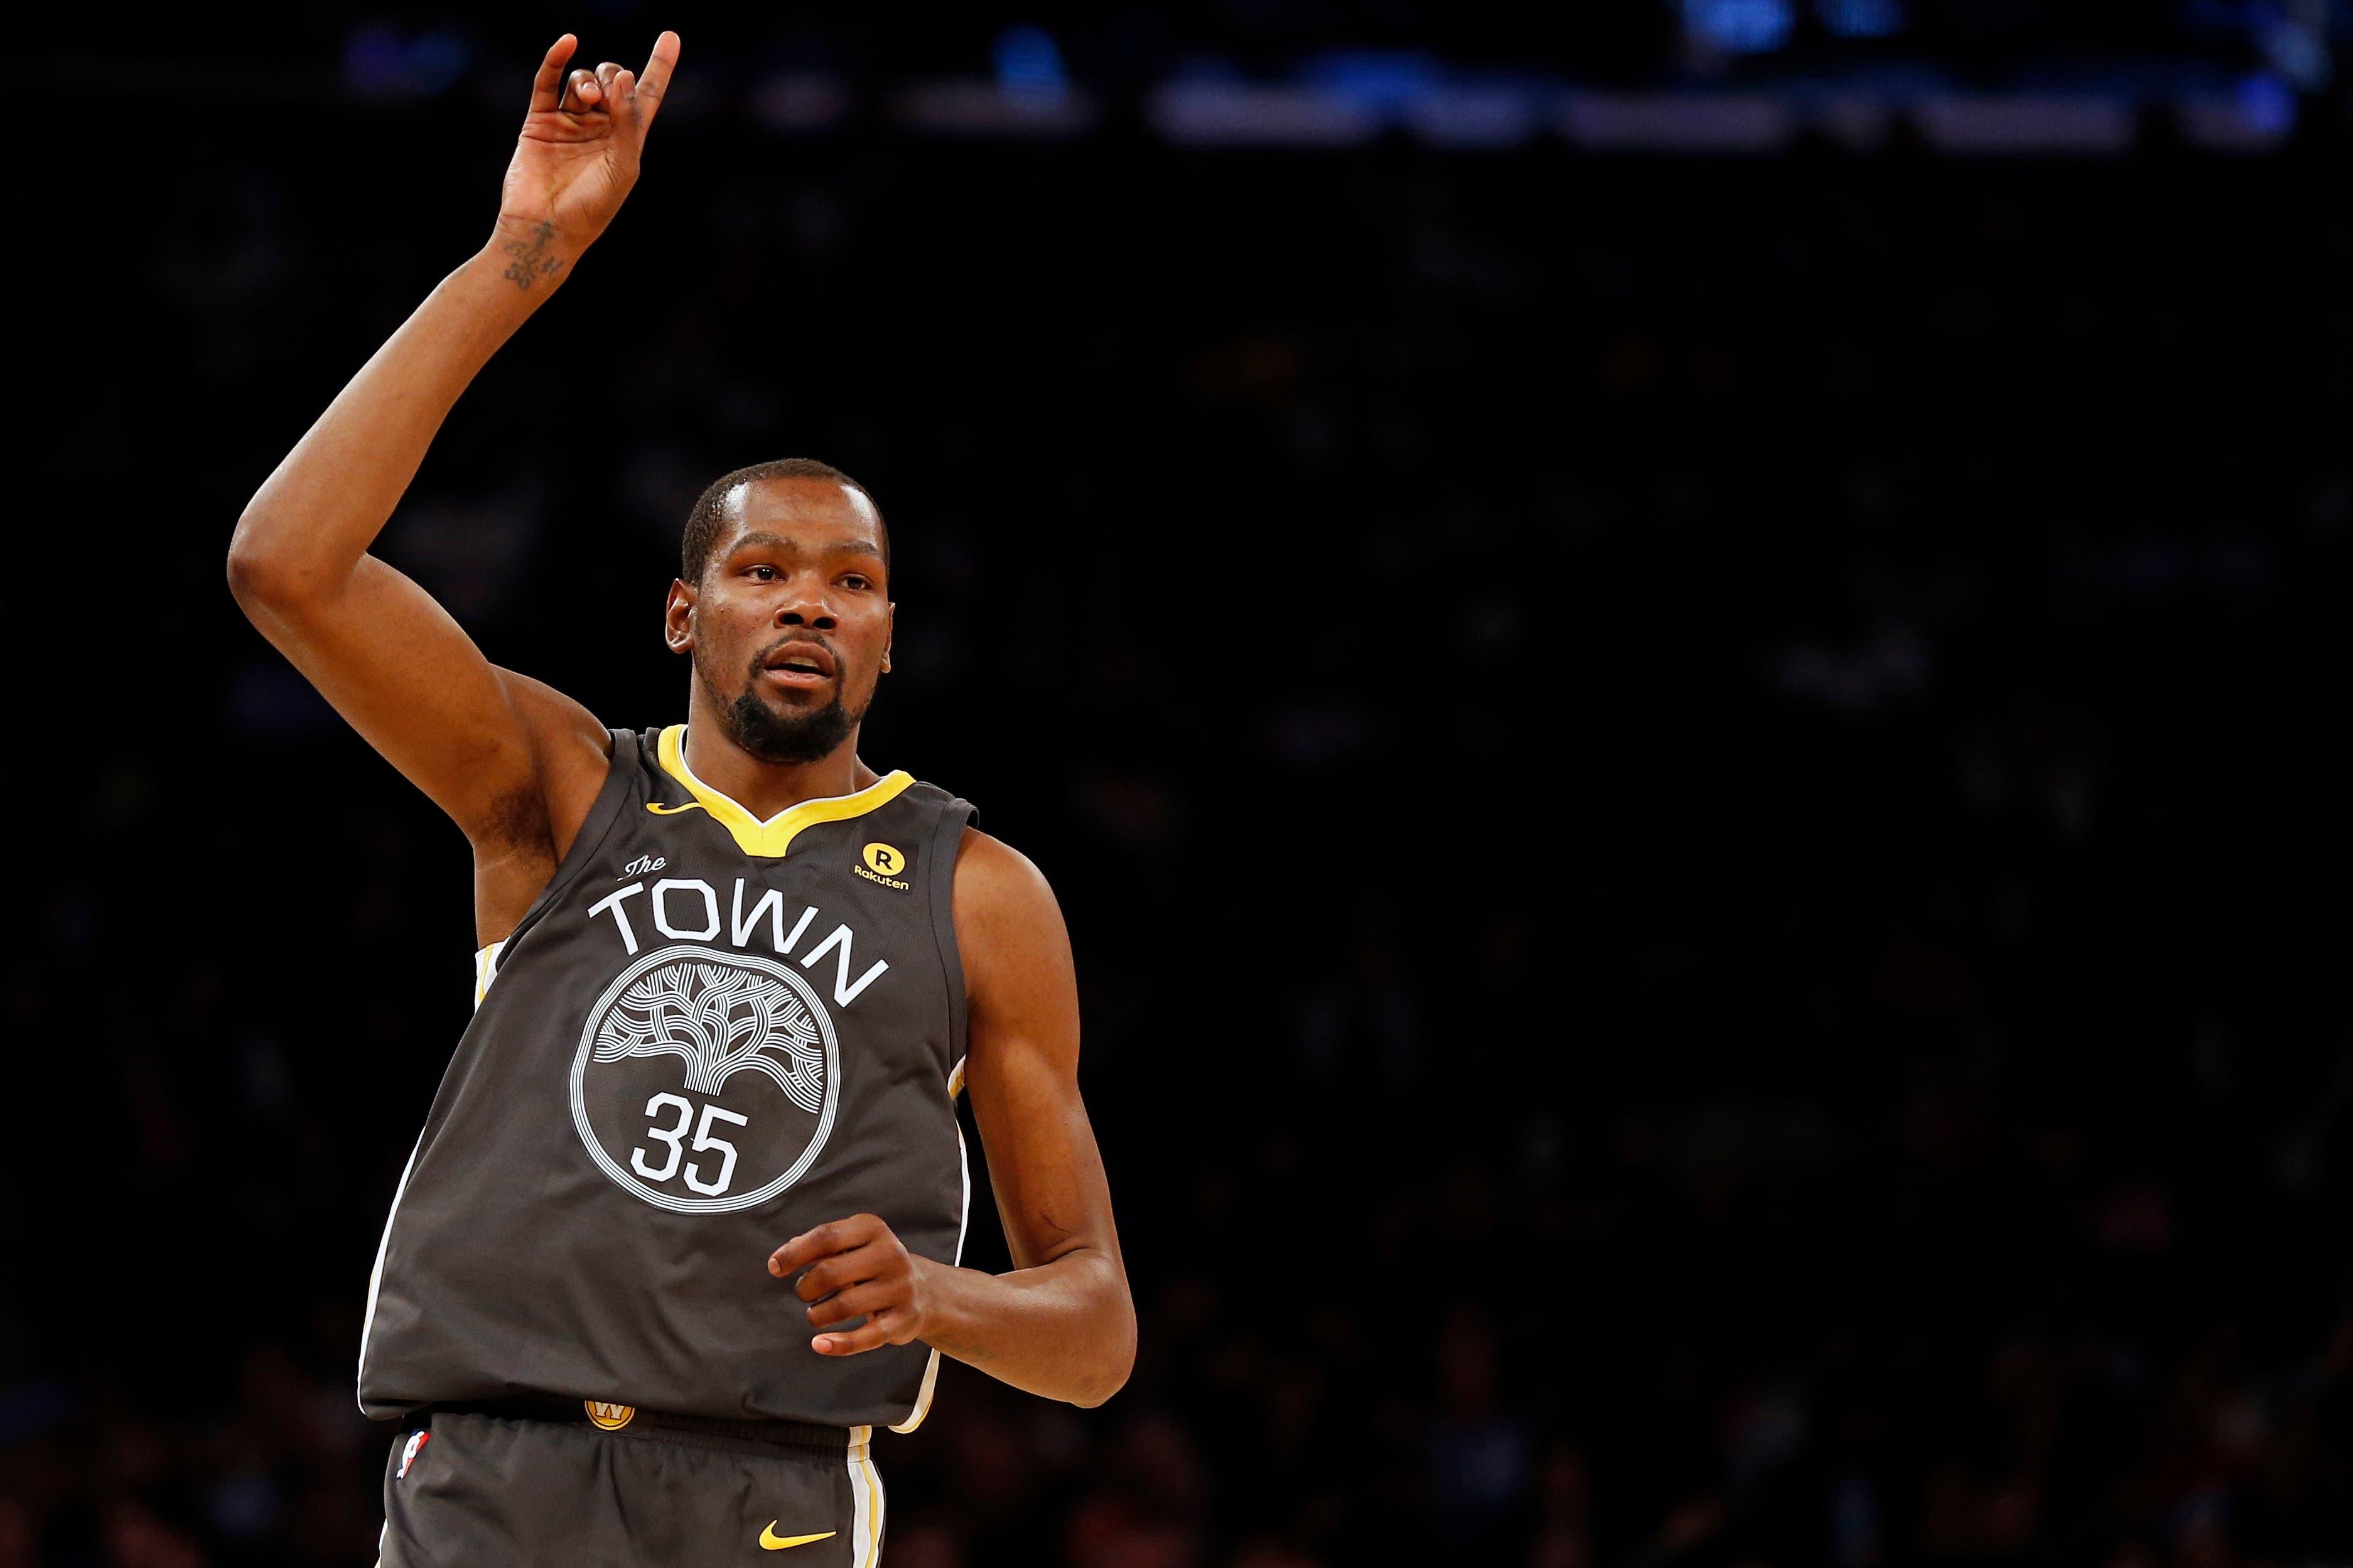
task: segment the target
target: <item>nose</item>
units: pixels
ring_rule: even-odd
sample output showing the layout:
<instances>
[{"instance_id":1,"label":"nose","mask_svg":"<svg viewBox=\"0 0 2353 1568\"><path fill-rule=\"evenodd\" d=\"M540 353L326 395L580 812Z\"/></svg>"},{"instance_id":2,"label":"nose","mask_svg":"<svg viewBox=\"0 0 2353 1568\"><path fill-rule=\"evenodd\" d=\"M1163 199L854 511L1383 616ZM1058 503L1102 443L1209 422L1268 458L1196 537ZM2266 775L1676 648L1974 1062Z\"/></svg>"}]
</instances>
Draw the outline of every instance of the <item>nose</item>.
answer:
<instances>
[{"instance_id":1,"label":"nose","mask_svg":"<svg viewBox=\"0 0 2353 1568\"><path fill-rule=\"evenodd\" d=\"M801 582L779 603L776 614L776 625L780 627L803 627L818 630L833 630L837 621L818 585Z\"/></svg>"}]
</instances>

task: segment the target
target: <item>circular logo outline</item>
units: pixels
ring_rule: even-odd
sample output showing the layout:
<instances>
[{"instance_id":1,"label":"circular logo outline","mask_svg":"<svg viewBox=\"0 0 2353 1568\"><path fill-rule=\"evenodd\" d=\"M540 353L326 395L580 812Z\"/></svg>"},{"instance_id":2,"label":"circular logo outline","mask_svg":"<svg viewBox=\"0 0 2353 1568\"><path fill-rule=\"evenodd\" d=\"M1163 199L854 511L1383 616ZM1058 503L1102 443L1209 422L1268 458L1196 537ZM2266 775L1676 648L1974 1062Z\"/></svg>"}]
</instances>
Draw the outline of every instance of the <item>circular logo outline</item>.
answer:
<instances>
[{"instance_id":1,"label":"circular logo outline","mask_svg":"<svg viewBox=\"0 0 2353 1568\"><path fill-rule=\"evenodd\" d=\"M839 1086L839 1047L831 1016L807 979L782 964L759 955L689 944L675 944L645 954L617 976L588 1011L569 1074L569 1100L575 1129L592 1160L617 1184L657 1207L679 1214L732 1213L755 1206L782 1194L805 1175L827 1143L837 1114ZM731 1196L680 1197L653 1189L631 1173L604 1149L590 1122L585 1100L585 1078L599 1025L617 996L638 979L661 964L696 957L754 970L782 980L807 1008L818 1029L824 1046L825 1084L823 1105L808 1145L793 1166L761 1188Z\"/></svg>"}]
</instances>

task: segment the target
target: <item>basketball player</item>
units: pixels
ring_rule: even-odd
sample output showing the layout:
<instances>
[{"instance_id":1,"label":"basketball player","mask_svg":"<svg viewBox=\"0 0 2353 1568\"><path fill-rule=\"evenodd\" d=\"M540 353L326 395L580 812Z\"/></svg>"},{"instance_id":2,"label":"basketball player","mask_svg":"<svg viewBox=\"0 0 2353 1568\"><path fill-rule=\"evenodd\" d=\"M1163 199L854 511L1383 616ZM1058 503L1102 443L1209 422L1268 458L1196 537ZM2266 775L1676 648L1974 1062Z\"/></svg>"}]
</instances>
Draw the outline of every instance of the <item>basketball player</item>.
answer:
<instances>
[{"instance_id":1,"label":"basketball player","mask_svg":"<svg viewBox=\"0 0 2353 1568\"><path fill-rule=\"evenodd\" d=\"M665 32L644 71L571 69L568 34L543 60L490 243L449 275L357 374L253 498L236 529L227 575L244 611L362 735L462 826L475 852L476 1005L401 1181L371 1279L358 1392L369 1415L402 1422L386 1467L385 1563L716 1564L793 1550L795 1568L872 1568L885 1527L870 1435L923 1420L943 1352L1032 1394L1092 1406L1122 1386L1134 1360L1134 1321L1102 1163L1076 1083L1078 1029L1071 954L1055 899L1028 859L968 826L966 802L859 760L860 724L891 661L890 544L881 512L855 480L811 460L761 464L713 483L690 516L663 631L691 663L685 722L652 731L610 729L555 689L493 665L415 583L368 552L451 405L491 355L560 287L627 197L681 47ZM1000 1277L959 1268L970 1183L954 1097L969 1090L1017 1269ZM584 386L630 374L622 334L594 334L575 354Z\"/></svg>"}]
</instances>

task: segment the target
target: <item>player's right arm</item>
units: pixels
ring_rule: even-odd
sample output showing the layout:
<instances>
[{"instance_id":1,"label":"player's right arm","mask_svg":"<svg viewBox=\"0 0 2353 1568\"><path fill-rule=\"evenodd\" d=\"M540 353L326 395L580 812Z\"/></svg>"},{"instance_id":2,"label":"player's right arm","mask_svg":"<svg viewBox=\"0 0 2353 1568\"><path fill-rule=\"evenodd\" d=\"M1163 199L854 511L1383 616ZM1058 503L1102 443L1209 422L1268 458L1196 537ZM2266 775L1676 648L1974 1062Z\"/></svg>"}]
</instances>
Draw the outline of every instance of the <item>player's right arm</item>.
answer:
<instances>
[{"instance_id":1,"label":"player's right arm","mask_svg":"<svg viewBox=\"0 0 2353 1568\"><path fill-rule=\"evenodd\" d=\"M641 149L680 50L675 34L663 33L641 78L612 64L565 72L576 41L566 34L543 59L490 242L446 279L355 376L247 504L227 555L228 584L247 616L374 747L460 824L487 873L504 857L540 859L567 844L603 779L609 738L585 708L540 684L495 668L448 613L413 581L368 552L454 403L489 359L566 278L575 261L612 219L637 177ZM578 367L585 381L610 374L608 356L597 349Z\"/></svg>"}]
</instances>

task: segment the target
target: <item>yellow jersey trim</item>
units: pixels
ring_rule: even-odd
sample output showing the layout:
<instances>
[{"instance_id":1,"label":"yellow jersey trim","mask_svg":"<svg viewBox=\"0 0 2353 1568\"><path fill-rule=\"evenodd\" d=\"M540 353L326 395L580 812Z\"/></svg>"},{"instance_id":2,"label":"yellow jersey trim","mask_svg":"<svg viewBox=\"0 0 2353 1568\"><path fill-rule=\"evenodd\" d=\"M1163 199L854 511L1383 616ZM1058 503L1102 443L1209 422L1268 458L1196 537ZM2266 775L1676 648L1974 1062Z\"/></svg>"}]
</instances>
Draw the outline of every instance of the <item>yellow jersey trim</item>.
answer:
<instances>
[{"instance_id":1,"label":"yellow jersey trim","mask_svg":"<svg viewBox=\"0 0 2353 1568\"><path fill-rule=\"evenodd\" d=\"M801 802L763 822L735 800L698 779L683 756L684 723L665 727L658 741L659 764L691 795L709 815L727 828L745 854L765 858L783 858L797 834L812 825L848 820L871 813L892 801L915 782L904 770L892 772L867 787L848 795L823 797ZM687 809L648 803L649 810L665 815Z\"/></svg>"},{"instance_id":2,"label":"yellow jersey trim","mask_svg":"<svg viewBox=\"0 0 2353 1568\"><path fill-rule=\"evenodd\" d=\"M479 949L475 955L476 982L474 991L474 1005L478 1010L496 974L498 961L506 943L505 938Z\"/></svg>"},{"instance_id":3,"label":"yellow jersey trim","mask_svg":"<svg viewBox=\"0 0 2353 1568\"><path fill-rule=\"evenodd\" d=\"M875 1568L883 1523L884 1502L879 1477L871 1462L870 1452L872 1426L866 1425L849 1426L846 1458L852 1495L849 1548L851 1568Z\"/></svg>"}]
</instances>

